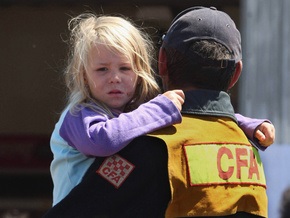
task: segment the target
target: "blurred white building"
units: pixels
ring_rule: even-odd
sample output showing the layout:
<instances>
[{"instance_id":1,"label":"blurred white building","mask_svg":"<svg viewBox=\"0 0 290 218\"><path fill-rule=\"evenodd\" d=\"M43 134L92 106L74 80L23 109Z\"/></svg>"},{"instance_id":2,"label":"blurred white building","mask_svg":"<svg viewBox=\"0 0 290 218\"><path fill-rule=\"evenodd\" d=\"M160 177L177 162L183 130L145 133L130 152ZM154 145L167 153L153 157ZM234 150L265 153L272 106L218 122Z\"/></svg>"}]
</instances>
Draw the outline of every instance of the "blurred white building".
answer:
<instances>
[{"instance_id":1,"label":"blurred white building","mask_svg":"<svg viewBox=\"0 0 290 218\"><path fill-rule=\"evenodd\" d=\"M281 196L283 192L290 184L290 172L289 174L290 163L290 84L290 0L278 0L274 1L270 0L242 0L240 9L241 13L241 27L243 51L243 57L244 69L239 84L239 112L247 116L259 118L268 118L274 123L276 130L276 139L275 144L268 148L265 152L261 152L262 159L264 163L268 188L267 191L269 199L269 218L280 218L280 212Z\"/></svg>"}]
</instances>

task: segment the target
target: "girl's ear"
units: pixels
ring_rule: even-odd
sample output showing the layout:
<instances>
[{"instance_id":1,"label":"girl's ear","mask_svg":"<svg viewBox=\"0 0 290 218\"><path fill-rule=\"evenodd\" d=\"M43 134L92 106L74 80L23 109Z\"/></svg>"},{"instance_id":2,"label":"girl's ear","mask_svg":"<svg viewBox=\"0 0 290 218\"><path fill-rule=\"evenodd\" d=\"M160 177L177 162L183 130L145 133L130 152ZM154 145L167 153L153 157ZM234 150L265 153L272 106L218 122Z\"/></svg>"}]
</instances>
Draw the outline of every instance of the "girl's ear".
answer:
<instances>
[{"instance_id":1,"label":"girl's ear","mask_svg":"<svg viewBox=\"0 0 290 218\"><path fill-rule=\"evenodd\" d=\"M87 76L85 72L83 72L83 77L85 86L86 85L88 85L88 81Z\"/></svg>"},{"instance_id":2,"label":"girl's ear","mask_svg":"<svg viewBox=\"0 0 290 218\"><path fill-rule=\"evenodd\" d=\"M242 61L240 61L236 64L236 68L233 76L229 85L228 90L232 88L238 80L241 74L242 70Z\"/></svg>"}]
</instances>

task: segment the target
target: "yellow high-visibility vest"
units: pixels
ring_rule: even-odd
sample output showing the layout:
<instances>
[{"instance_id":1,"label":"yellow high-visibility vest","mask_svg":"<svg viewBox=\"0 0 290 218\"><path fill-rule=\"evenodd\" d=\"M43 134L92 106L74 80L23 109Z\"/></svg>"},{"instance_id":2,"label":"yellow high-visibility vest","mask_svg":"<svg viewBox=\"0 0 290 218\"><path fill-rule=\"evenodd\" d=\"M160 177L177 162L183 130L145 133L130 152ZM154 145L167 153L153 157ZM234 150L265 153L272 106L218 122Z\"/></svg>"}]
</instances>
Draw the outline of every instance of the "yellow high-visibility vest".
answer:
<instances>
[{"instance_id":1,"label":"yellow high-visibility vest","mask_svg":"<svg viewBox=\"0 0 290 218\"><path fill-rule=\"evenodd\" d=\"M267 217L267 207L266 182L262 163L258 152L256 148L252 147L245 135L233 120L223 117L194 116L188 115L184 115L181 124L174 125L154 132L150 135L163 139L166 143L168 148L168 167L172 198L166 212L166 217L203 216L220 216L233 214L238 211L242 211L262 216Z\"/></svg>"}]
</instances>

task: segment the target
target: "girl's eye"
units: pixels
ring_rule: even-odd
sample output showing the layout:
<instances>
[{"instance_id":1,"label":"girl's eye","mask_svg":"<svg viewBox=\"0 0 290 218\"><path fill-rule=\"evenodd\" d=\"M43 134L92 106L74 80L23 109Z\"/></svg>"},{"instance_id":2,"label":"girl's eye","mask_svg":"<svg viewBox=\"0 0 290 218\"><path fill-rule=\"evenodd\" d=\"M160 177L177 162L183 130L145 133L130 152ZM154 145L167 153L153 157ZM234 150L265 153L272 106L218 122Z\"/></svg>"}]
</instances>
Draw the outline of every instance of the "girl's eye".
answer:
<instances>
[{"instance_id":1,"label":"girl's eye","mask_svg":"<svg viewBox=\"0 0 290 218\"><path fill-rule=\"evenodd\" d=\"M99 68L95 71L103 72L108 70L108 68L104 67L100 68Z\"/></svg>"},{"instance_id":2,"label":"girl's eye","mask_svg":"<svg viewBox=\"0 0 290 218\"><path fill-rule=\"evenodd\" d=\"M128 71L132 69L129 67L121 67L120 69L123 71Z\"/></svg>"}]
</instances>

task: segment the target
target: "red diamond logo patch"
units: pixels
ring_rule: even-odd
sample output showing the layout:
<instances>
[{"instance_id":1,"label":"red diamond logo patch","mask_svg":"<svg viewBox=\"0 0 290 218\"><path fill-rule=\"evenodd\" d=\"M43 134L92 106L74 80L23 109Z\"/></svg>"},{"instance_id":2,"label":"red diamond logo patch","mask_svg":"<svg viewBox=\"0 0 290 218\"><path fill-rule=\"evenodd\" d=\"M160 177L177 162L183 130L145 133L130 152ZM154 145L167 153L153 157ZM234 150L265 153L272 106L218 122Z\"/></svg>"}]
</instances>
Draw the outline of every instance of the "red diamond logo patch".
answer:
<instances>
[{"instance_id":1,"label":"red diamond logo patch","mask_svg":"<svg viewBox=\"0 0 290 218\"><path fill-rule=\"evenodd\" d=\"M117 188L119 188L122 184L128 177L135 167L135 166L125 159L123 158L119 155L112 155L114 156L107 157L104 161L100 167L96 172L112 184Z\"/></svg>"}]
</instances>

